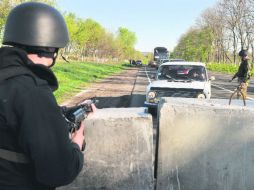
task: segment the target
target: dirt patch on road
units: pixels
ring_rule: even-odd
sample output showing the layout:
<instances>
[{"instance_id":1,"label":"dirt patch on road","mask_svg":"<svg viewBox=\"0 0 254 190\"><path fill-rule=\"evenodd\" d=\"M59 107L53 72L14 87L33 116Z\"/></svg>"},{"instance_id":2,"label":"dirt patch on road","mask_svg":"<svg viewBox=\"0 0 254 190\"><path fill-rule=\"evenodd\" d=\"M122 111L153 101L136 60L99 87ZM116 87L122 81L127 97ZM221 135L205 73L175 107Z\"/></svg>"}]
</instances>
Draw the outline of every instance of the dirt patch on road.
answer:
<instances>
[{"instance_id":1,"label":"dirt patch on road","mask_svg":"<svg viewBox=\"0 0 254 190\"><path fill-rule=\"evenodd\" d=\"M79 103L83 101L92 97L96 97L99 101L97 108L120 107L128 107L130 103L131 97L134 87L134 86L138 71L138 68L127 68L129 69L125 69L122 73L115 74L98 82L94 83L87 89L85 89L67 101L66 101L61 105L70 106L76 105Z\"/></svg>"}]
</instances>

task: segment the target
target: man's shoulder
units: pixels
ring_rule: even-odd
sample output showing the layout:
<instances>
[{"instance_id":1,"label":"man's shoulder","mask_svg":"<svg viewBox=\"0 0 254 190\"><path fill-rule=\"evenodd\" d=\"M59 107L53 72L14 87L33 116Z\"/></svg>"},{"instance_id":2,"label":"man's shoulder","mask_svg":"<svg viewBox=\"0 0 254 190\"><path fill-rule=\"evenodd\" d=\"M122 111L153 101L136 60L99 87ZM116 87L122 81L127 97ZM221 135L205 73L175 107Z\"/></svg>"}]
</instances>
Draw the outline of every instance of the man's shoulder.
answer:
<instances>
[{"instance_id":1,"label":"man's shoulder","mask_svg":"<svg viewBox=\"0 0 254 190\"><path fill-rule=\"evenodd\" d=\"M8 86L13 88L13 87L18 90L23 90L30 91L36 88L47 85L47 82L38 78L33 77L35 76L27 75L18 75L20 76L15 76L10 78L5 81L7 85Z\"/></svg>"}]
</instances>

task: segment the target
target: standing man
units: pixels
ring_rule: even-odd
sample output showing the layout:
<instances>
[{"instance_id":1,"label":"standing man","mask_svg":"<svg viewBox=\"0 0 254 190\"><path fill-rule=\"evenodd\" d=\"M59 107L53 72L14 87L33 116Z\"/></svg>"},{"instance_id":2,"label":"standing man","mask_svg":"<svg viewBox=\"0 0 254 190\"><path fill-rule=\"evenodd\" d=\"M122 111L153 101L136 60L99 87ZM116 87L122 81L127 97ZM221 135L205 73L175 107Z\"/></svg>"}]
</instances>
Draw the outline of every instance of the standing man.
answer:
<instances>
[{"instance_id":1,"label":"standing man","mask_svg":"<svg viewBox=\"0 0 254 190\"><path fill-rule=\"evenodd\" d=\"M58 88L58 83L56 77L50 69L55 63L59 48L65 47L69 40L66 24L61 14L54 8L48 5L42 3L28 2L16 6L10 13L6 22L3 40L4 47L0 48L0 190L52 190L59 186L62 186L70 183L74 180L81 170L83 165L83 156L81 149L84 139L84 126L83 122L79 128L70 140L66 122L62 114L61 108L58 105L53 95L53 91Z\"/></svg>"},{"instance_id":2,"label":"standing man","mask_svg":"<svg viewBox=\"0 0 254 190\"><path fill-rule=\"evenodd\" d=\"M241 63L238 69L238 70L232 78L232 80L231 81L235 79L236 77L238 78L238 82L240 83L244 97L242 98L246 99L247 95L247 89L249 81L251 74L251 67L249 63L248 64L249 56L248 58L247 50L242 50L239 53L240 58L241 56Z\"/></svg>"}]
</instances>

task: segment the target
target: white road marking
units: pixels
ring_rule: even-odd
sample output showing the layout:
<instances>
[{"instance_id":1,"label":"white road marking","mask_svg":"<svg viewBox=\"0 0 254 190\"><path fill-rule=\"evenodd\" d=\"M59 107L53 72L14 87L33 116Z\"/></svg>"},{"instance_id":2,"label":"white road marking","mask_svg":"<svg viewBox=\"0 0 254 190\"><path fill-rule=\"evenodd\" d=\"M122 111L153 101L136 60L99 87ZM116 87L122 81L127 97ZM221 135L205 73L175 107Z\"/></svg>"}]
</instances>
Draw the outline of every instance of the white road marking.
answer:
<instances>
[{"instance_id":1,"label":"white road marking","mask_svg":"<svg viewBox=\"0 0 254 190\"><path fill-rule=\"evenodd\" d=\"M146 69L146 66L145 68L145 72L148 79L149 83L151 83L151 81L148 75L148 73Z\"/></svg>"},{"instance_id":2,"label":"white road marking","mask_svg":"<svg viewBox=\"0 0 254 190\"><path fill-rule=\"evenodd\" d=\"M149 73L153 73L153 71L139 71L139 73L147 73L145 72ZM146 68L146 67L145 66L145 68Z\"/></svg>"},{"instance_id":3,"label":"white road marking","mask_svg":"<svg viewBox=\"0 0 254 190\"><path fill-rule=\"evenodd\" d=\"M213 86L226 91L232 93L234 91L229 90L214 84L211 84L211 86Z\"/></svg>"},{"instance_id":4,"label":"white road marking","mask_svg":"<svg viewBox=\"0 0 254 190\"><path fill-rule=\"evenodd\" d=\"M226 91L232 93L234 92L230 90L214 84L210 84L213 86ZM253 98L247 97L247 99L252 100L254 100Z\"/></svg>"}]
</instances>

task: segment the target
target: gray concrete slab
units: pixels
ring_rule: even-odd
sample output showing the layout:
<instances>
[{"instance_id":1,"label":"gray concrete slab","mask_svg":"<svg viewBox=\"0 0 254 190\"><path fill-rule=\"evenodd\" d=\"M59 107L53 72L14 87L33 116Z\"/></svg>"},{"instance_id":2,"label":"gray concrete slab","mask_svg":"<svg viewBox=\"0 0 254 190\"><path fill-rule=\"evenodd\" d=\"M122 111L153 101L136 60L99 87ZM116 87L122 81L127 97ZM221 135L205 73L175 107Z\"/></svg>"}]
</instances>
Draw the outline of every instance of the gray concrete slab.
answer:
<instances>
[{"instance_id":1,"label":"gray concrete slab","mask_svg":"<svg viewBox=\"0 0 254 190\"><path fill-rule=\"evenodd\" d=\"M176 98L164 98L159 107L159 147L158 160L157 183L157 190L163 190L167 189L172 190L239 190L253 190L254 184L253 175L254 177L254 110L253 102L247 101L247 107L241 106L242 102L234 105L228 106L228 100L204 100Z\"/></svg>"},{"instance_id":2,"label":"gray concrete slab","mask_svg":"<svg viewBox=\"0 0 254 190\"><path fill-rule=\"evenodd\" d=\"M94 190L98 189L111 190L149 190L153 189L153 141L152 118L150 114L144 113L144 108L110 108L108 109L100 109L92 116L87 119L86 122L85 136L87 145L84 155L85 160L83 169L77 179L71 184L57 189L61 190L69 189L82 190Z\"/></svg>"}]
</instances>

